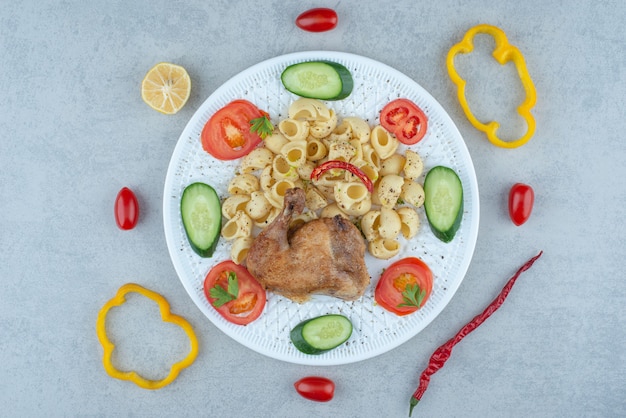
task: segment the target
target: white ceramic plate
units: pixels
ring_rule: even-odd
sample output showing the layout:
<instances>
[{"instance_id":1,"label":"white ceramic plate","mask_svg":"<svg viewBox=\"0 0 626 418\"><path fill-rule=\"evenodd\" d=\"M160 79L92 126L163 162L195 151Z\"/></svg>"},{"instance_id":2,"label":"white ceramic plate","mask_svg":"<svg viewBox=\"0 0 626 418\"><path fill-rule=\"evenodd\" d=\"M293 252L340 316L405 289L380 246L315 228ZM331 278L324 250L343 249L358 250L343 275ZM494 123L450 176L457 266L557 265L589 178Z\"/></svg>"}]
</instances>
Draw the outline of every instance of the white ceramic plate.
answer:
<instances>
[{"instance_id":1,"label":"white ceramic plate","mask_svg":"<svg viewBox=\"0 0 626 418\"><path fill-rule=\"evenodd\" d=\"M276 359L307 365L337 365L368 359L394 348L416 335L440 313L451 299L464 277L472 257L477 237L479 218L479 200L477 182L472 161L460 133L446 112L434 98L418 84L393 68L370 59L347 53L319 51L283 55L257 64L235 76L219 88L200 106L183 131L171 158L165 182L163 208L165 235L170 255L180 280L193 301L212 323L235 340L255 351ZM281 86L280 75L287 65L310 60L331 60L342 64L350 70L354 80L354 90L349 97L341 101L324 102L340 116L359 116L366 119L372 127L378 124L379 112L386 103L397 98L408 98L421 107L429 118L428 132L421 142L412 147L423 159L426 172L435 165L446 165L458 173L464 188L464 213L460 229L452 242L445 244L433 236L422 208L418 209L421 225L419 234L409 242L403 242L401 254L385 262L367 256L366 261L372 280L363 297L353 303L319 295L305 304L298 304L276 294L268 293L268 301L264 312L256 321L246 326L237 326L226 321L211 307L203 293L203 279L214 264L229 258L230 244L221 239L213 258L200 258L190 247L184 232L179 208L181 195L185 187L195 181L205 182L213 186L222 199L227 195L227 186L239 161L225 162L215 160L202 149L200 137L203 126L213 113L234 99L246 99L269 112L275 124L286 115L288 105L298 98ZM392 262L409 255L419 257L429 265L434 275L434 287L431 297L423 308L411 315L399 317L374 304L374 289L383 268ZM353 324L353 333L348 342L334 350L316 356L300 353L290 342L289 331L302 320L328 313L339 313L349 317Z\"/></svg>"}]
</instances>

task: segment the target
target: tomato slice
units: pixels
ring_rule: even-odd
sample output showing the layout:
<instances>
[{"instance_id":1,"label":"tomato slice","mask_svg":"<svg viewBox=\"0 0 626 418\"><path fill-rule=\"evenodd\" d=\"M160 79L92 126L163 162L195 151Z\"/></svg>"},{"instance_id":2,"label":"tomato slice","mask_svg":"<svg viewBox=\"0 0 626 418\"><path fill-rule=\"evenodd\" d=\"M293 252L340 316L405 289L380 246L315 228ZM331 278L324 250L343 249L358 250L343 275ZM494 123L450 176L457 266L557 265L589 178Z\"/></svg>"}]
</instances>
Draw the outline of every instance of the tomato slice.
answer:
<instances>
[{"instance_id":1,"label":"tomato slice","mask_svg":"<svg viewBox=\"0 0 626 418\"><path fill-rule=\"evenodd\" d=\"M534 203L534 192L531 186L521 183L516 183L511 187L509 194L509 203L508 201L509 214L512 221L516 226L520 226L527 221L531 214Z\"/></svg>"},{"instance_id":2,"label":"tomato slice","mask_svg":"<svg viewBox=\"0 0 626 418\"><path fill-rule=\"evenodd\" d=\"M249 101L240 99L232 101L215 113L204 126L201 135L201 140L203 149L214 157L221 160L231 160L239 158L247 154L261 142L262 138L256 133L251 131L251 121L266 114Z\"/></svg>"},{"instance_id":3,"label":"tomato slice","mask_svg":"<svg viewBox=\"0 0 626 418\"><path fill-rule=\"evenodd\" d=\"M230 260L226 260L214 266L207 275L204 282L204 289L205 295L211 304L217 311L220 315L230 322L239 325L246 325L257 319L264 309L266 302L266 293L263 287L259 283L248 271L245 267L237 264ZM217 289L221 294L229 292L229 276L232 277L231 272L236 278L237 291L235 295L231 295L231 299L225 303L221 304L218 297L213 297L216 293L211 289Z\"/></svg>"},{"instance_id":4,"label":"tomato slice","mask_svg":"<svg viewBox=\"0 0 626 418\"><path fill-rule=\"evenodd\" d=\"M416 311L424 305L432 292L433 284L433 276L431 271L427 265L420 259L413 257L407 257L392 264L384 271L379 280L375 290L375 300L383 308L400 316L408 315Z\"/></svg>"},{"instance_id":5,"label":"tomato slice","mask_svg":"<svg viewBox=\"0 0 626 418\"><path fill-rule=\"evenodd\" d=\"M387 104L381 111L380 116L380 124L388 131L394 134L401 143L408 145L412 145L422 140L427 131L428 119L425 113L414 103L407 99L396 99Z\"/></svg>"},{"instance_id":6,"label":"tomato slice","mask_svg":"<svg viewBox=\"0 0 626 418\"><path fill-rule=\"evenodd\" d=\"M318 376L309 376L301 379L294 383L294 386L297 392L302 396L307 399L319 402L326 402L331 401L334 395L335 385L333 381L327 378Z\"/></svg>"}]
</instances>

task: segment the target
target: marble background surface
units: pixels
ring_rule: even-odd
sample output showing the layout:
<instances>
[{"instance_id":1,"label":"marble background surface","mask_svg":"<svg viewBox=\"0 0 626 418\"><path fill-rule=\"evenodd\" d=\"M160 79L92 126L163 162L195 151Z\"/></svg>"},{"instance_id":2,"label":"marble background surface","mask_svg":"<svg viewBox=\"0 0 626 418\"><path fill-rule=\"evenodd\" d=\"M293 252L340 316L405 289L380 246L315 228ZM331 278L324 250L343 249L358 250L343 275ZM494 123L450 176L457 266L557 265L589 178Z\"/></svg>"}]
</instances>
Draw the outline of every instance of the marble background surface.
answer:
<instances>
[{"instance_id":1,"label":"marble background surface","mask_svg":"<svg viewBox=\"0 0 626 418\"><path fill-rule=\"evenodd\" d=\"M0 282L0 409L3 416L32 416L407 417L409 400L432 351L481 310L522 263L542 249L545 255L520 280L502 309L456 347L450 360L435 377L413 416L448 417L617 417L626 415L625 210L626 4L620 1L458 1L416 2L400 0L390 5L377 1L132 1L24 1L5 2L0 10ZM319 49L355 53L386 63L417 81L441 103L460 129L475 164L480 192L480 227L474 257L464 281L448 306L426 329L396 349L366 361L335 367L302 366L268 358L233 341L203 316L190 299L176 275L164 239L162 213L163 186L169 160L182 129L201 103L222 83L253 64L284 53ZM469 28L481 22L500 26L523 52L538 92L536 136L525 146L511 151L494 147L466 121L445 68L446 52ZM94 333L97 311L126 282L137 282L166 296L173 311L189 319L200 337L200 356L172 385L158 391L147 391L107 376L101 364L102 349ZM148 303L137 302L125 314L136 320L112 316L117 336L130 344L120 358L158 378L172 357L183 352L178 332L161 324ZM514 135L522 129L510 104L517 97L515 72L491 67L484 61L462 63L476 82L476 111L508 122L502 131ZM184 110L173 116L160 115L142 102L138 87L147 70L161 60L186 66L193 81L192 95ZM507 218L506 195L514 182L529 182L536 190L536 204L529 222L518 228ZM112 204L122 186L129 186L138 194L142 219L133 231L119 231L114 222ZM292 389L293 382L306 375L326 375L337 383L335 399L325 404L304 400ZM296 15L318 5L336 8L340 22L334 31L317 34L303 32L294 25Z\"/></svg>"}]
</instances>

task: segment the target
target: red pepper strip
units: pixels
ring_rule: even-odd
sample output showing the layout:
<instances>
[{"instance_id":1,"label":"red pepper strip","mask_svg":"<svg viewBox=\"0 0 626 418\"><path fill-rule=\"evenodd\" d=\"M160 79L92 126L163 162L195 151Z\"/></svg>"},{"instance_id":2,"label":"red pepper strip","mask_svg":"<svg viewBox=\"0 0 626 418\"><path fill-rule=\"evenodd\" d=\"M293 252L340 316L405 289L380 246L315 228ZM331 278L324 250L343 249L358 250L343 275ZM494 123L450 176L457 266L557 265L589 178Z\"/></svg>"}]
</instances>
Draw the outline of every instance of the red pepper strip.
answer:
<instances>
[{"instance_id":1,"label":"red pepper strip","mask_svg":"<svg viewBox=\"0 0 626 418\"><path fill-rule=\"evenodd\" d=\"M450 357L453 347L463 339L467 335L473 331L497 310L502 305L519 276L525 271L529 269L538 258L542 255L543 251L540 251L539 254L527 261L506 284L500 293L487 307L482 313L476 316L462 328L458 331L456 335L435 350L430 359L427 368L421 373L419 385L410 400L409 418L411 415L414 407L417 405L427 388L432 375L442 368L445 363Z\"/></svg>"},{"instance_id":2,"label":"red pepper strip","mask_svg":"<svg viewBox=\"0 0 626 418\"><path fill-rule=\"evenodd\" d=\"M317 180L325 172L332 169L343 169L348 171L358 177L364 184L367 188L370 193L373 191L373 184L371 180L363 171L354 165L343 161L337 160L332 160L324 163L316 167L312 172L310 178L313 180Z\"/></svg>"}]
</instances>

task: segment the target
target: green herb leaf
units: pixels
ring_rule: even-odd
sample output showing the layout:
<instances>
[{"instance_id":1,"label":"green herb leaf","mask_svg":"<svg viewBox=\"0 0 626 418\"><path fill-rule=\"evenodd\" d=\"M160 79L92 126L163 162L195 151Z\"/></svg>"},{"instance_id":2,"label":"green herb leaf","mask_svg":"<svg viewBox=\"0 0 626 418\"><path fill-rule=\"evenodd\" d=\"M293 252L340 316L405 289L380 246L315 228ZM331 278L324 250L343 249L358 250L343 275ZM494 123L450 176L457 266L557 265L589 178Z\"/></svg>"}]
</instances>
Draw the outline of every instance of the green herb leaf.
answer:
<instances>
[{"instance_id":1,"label":"green herb leaf","mask_svg":"<svg viewBox=\"0 0 626 418\"><path fill-rule=\"evenodd\" d=\"M274 127L269 118L269 116L264 114L264 115L258 118L252 119L250 122L251 126L250 131L256 133L263 139L272 134Z\"/></svg>"},{"instance_id":2,"label":"green herb leaf","mask_svg":"<svg viewBox=\"0 0 626 418\"><path fill-rule=\"evenodd\" d=\"M235 300L238 296L239 290L237 276L235 272L229 272L228 275L228 293L234 297Z\"/></svg>"},{"instance_id":3,"label":"green herb leaf","mask_svg":"<svg viewBox=\"0 0 626 418\"><path fill-rule=\"evenodd\" d=\"M218 308L231 301L237 299L239 291L238 284L237 275L233 272L228 272L228 289L225 289L221 286L217 284L209 290L209 294L211 298L216 299L211 303L217 308Z\"/></svg>"},{"instance_id":4,"label":"green herb leaf","mask_svg":"<svg viewBox=\"0 0 626 418\"><path fill-rule=\"evenodd\" d=\"M397 306L400 307L419 307L423 301L426 295L426 291L421 289L417 284L407 284L404 291L402 292L403 302Z\"/></svg>"}]
</instances>

